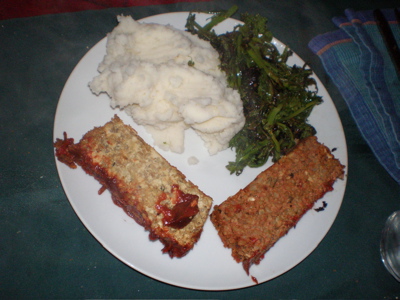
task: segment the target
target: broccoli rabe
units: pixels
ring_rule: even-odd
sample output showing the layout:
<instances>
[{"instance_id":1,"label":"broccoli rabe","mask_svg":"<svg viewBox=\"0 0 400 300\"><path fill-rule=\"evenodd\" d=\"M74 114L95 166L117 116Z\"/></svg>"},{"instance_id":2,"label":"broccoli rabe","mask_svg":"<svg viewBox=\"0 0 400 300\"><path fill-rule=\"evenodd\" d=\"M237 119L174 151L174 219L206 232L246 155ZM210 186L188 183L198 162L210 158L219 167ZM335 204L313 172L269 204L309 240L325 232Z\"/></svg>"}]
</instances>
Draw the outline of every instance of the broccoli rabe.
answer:
<instances>
[{"instance_id":1,"label":"broccoli rabe","mask_svg":"<svg viewBox=\"0 0 400 300\"><path fill-rule=\"evenodd\" d=\"M246 122L243 128L231 139L229 146L236 150L236 160L227 164L227 169L238 176L246 166L257 167L264 165L271 156L274 162L293 149L297 141L316 133L315 129L307 121L308 117L314 106L322 102L321 97L317 95L316 82L311 76L312 72L308 66L290 66L286 63L293 52L286 47L281 54L273 42L273 36L268 27L268 20L264 17L259 15L241 14L242 24L237 26L230 32L217 35L213 29L216 25L235 14L238 8L234 6L227 11L214 13L207 25L201 26L195 21L195 14L189 14L186 25L187 30L205 40L209 41L219 54L221 63L220 67L226 74L229 86L237 90L241 96ZM309 88L313 86L313 91Z\"/></svg>"}]
</instances>

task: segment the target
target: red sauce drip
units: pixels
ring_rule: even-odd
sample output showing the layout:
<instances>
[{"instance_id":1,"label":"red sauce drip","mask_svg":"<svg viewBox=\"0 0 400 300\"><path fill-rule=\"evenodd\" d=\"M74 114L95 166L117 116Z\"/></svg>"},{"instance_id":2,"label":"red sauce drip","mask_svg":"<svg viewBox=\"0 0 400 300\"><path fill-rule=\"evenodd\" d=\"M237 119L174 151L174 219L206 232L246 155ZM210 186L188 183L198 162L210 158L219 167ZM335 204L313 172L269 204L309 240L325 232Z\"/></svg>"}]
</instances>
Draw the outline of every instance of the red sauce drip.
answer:
<instances>
[{"instance_id":1,"label":"red sauce drip","mask_svg":"<svg viewBox=\"0 0 400 300\"><path fill-rule=\"evenodd\" d=\"M164 192L160 195L158 203L156 205L157 210L164 215L163 221L164 225L174 228L179 229L183 228L188 225L195 215L199 212L198 203L198 196L184 193L180 190L178 185L173 185L171 189L171 193L173 194L173 203L175 204L172 209L160 203L168 197Z\"/></svg>"},{"instance_id":2,"label":"red sauce drip","mask_svg":"<svg viewBox=\"0 0 400 300\"><path fill-rule=\"evenodd\" d=\"M258 281L256 277L252 276L251 277L252 281L256 284L258 284Z\"/></svg>"},{"instance_id":3,"label":"red sauce drip","mask_svg":"<svg viewBox=\"0 0 400 300\"><path fill-rule=\"evenodd\" d=\"M63 134L64 138L63 140L57 138L54 144L56 157L60 162L64 163L68 166L73 169L77 168L77 167L74 161L74 155L69 152L69 146L73 145L74 143L74 139L72 138L67 138L67 134L65 131Z\"/></svg>"}]
</instances>

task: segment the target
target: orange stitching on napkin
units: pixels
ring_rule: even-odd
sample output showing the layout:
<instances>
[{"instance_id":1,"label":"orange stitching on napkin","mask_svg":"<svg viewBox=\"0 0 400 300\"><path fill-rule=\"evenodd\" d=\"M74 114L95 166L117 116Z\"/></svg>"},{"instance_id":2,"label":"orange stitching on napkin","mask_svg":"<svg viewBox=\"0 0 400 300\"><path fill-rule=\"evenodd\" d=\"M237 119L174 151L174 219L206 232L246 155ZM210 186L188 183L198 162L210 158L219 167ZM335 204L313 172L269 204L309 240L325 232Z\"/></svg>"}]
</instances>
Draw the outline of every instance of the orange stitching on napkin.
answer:
<instances>
[{"instance_id":1,"label":"orange stitching on napkin","mask_svg":"<svg viewBox=\"0 0 400 300\"><path fill-rule=\"evenodd\" d=\"M340 28L347 26L352 26L353 23L358 23L364 25L376 25L376 22L374 21L367 21L363 23L360 19L352 19L351 22L345 22L339 25L339 29ZM394 24L398 23L396 22L398 21L389 21L389 23Z\"/></svg>"},{"instance_id":2,"label":"orange stitching on napkin","mask_svg":"<svg viewBox=\"0 0 400 300\"><path fill-rule=\"evenodd\" d=\"M343 22L345 23L341 23L339 27L341 28L345 26L352 26L352 23L350 22Z\"/></svg>"},{"instance_id":3,"label":"orange stitching on napkin","mask_svg":"<svg viewBox=\"0 0 400 300\"><path fill-rule=\"evenodd\" d=\"M352 18L351 23L358 23L363 24L361 20L359 19L353 19Z\"/></svg>"},{"instance_id":4,"label":"orange stitching on napkin","mask_svg":"<svg viewBox=\"0 0 400 300\"><path fill-rule=\"evenodd\" d=\"M317 55L321 55L330 48L338 44L350 42L352 42L352 39L350 38L348 39L344 39L333 42L329 44L328 44L322 48L317 52Z\"/></svg>"}]
</instances>

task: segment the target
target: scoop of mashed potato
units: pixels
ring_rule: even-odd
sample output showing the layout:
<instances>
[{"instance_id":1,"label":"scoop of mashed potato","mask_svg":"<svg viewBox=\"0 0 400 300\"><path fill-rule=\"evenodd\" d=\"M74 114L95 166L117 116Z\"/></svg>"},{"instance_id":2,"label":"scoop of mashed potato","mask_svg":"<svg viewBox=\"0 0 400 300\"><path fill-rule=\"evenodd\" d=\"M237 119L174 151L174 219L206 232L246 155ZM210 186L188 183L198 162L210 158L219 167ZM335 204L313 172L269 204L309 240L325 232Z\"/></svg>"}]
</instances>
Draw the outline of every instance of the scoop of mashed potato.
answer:
<instances>
[{"instance_id":1,"label":"scoop of mashed potato","mask_svg":"<svg viewBox=\"0 0 400 300\"><path fill-rule=\"evenodd\" d=\"M155 145L165 150L180 153L184 152L184 131L190 127L200 136L211 155L227 148L230 140L244 125L243 105L238 92L228 87L225 75L219 68L220 61L217 53L209 43L187 32L163 25L138 23L129 16L118 16L119 23L107 38L106 54L98 68L99 74L88 84L94 94L107 93L111 99L111 107L124 109L134 120L137 124L143 125L153 138Z\"/></svg>"}]
</instances>

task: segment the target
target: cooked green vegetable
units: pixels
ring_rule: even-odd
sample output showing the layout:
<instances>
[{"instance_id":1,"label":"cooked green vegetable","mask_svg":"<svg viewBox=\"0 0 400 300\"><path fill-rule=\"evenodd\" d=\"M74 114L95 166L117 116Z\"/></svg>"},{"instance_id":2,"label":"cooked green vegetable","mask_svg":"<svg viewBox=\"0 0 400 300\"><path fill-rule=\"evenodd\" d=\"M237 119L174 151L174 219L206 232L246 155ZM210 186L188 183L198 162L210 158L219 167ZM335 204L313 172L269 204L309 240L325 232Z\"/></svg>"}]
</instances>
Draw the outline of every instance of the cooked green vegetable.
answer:
<instances>
[{"instance_id":1,"label":"cooked green vegetable","mask_svg":"<svg viewBox=\"0 0 400 300\"><path fill-rule=\"evenodd\" d=\"M258 167L264 165L271 156L274 162L292 150L299 140L316 133L315 129L307 122L308 117L314 106L322 102L316 91L309 90L310 86L316 86L315 80L311 77L312 71L306 66L287 66L287 60L293 54L287 47L281 54L272 42L273 36L267 26L267 19L259 15L241 14L241 20L244 24L236 26L232 31L218 36L213 29L218 24L231 16L238 10L235 5L230 10L213 14L209 23L201 27L196 21L194 13L189 15L186 26L187 30L203 39L208 40L218 52L221 60L221 69L226 73L229 85L240 93L243 103L246 122L242 130L237 133L231 140L229 146L236 149L236 162L229 162L227 167L230 172L240 175L245 167Z\"/></svg>"}]
</instances>

